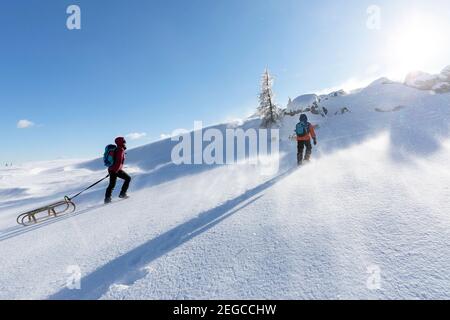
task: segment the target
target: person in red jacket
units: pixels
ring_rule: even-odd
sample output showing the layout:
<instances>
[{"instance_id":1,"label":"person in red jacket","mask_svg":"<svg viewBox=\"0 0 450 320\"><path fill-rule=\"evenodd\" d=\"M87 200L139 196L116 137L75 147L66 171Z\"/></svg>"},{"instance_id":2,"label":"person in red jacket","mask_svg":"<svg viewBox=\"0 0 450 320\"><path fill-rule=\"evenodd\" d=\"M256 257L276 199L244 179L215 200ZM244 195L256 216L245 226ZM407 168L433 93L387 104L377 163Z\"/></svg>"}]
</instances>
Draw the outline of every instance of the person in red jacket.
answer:
<instances>
[{"instance_id":1,"label":"person in red jacket","mask_svg":"<svg viewBox=\"0 0 450 320\"><path fill-rule=\"evenodd\" d=\"M105 195L105 203L110 203L111 199L112 193L116 185L117 177L123 179L124 181L119 197L120 198L124 199L128 198L127 191L129 187L131 181L131 177L124 171L123 172L123 167L125 160L126 140L122 137L117 137L115 141L117 148L114 155L114 165L108 169L110 176L110 182Z\"/></svg>"}]
</instances>

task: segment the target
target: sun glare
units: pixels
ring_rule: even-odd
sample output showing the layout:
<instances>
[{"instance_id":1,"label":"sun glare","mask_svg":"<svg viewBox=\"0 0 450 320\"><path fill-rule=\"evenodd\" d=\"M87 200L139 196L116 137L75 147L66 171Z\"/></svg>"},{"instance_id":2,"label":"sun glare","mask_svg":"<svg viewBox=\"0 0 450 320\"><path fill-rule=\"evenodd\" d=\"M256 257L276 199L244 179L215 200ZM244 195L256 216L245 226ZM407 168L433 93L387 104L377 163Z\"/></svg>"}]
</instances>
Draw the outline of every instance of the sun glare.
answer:
<instances>
[{"instance_id":1,"label":"sun glare","mask_svg":"<svg viewBox=\"0 0 450 320\"><path fill-rule=\"evenodd\" d=\"M390 34L389 41L389 48L387 54L391 64L391 70L396 77L403 77L409 72L417 70L426 71L433 71L436 61L442 53L446 42L445 29L441 27L439 22L431 17L416 15L412 15L407 21L403 23Z\"/></svg>"}]
</instances>

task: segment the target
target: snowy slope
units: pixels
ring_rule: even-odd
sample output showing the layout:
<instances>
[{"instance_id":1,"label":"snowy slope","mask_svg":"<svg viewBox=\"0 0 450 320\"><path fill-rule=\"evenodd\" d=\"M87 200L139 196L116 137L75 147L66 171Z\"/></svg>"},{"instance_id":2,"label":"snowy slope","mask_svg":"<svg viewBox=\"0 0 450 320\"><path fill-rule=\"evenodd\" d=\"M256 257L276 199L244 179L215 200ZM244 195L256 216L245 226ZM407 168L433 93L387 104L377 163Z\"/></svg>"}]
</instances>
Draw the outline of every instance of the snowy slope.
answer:
<instances>
[{"instance_id":1,"label":"snowy slope","mask_svg":"<svg viewBox=\"0 0 450 320\"><path fill-rule=\"evenodd\" d=\"M328 117L310 115L311 122L318 124L319 146L314 151L315 160L311 165L295 170L295 144L288 139L299 117L285 117L281 129L283 157L279 173L270 177L261 175L257 167L249 165L229 166L176 166L170 163L170 152L174 142L163 140L128 152L128 169L133 175L131 198L105 207L101 203L105 185L101 185L77 200L78 209L76 213L27 228L15 226L15 216L22 211L73 193L105 175L100 160L41 163L0 170L0 298L18 299L91 299L286 298L290 299L389 298L450 298L450 277L447 271L450 260L450 206L447 200L450 195L449 140L450 94L432 94L400 84L378 81L358 92L322 100L320 105L330 110ZM71 266L79 267L82 277L80 291L65 288ZM381 289L371 291L367 285L370 268L380 269ZM259 121L251 120L243 124L244 128L256 127ZM344 106L352 112L334 116ZM228 124L214 126L223 131Z\"/></svg>"}]
</instances>

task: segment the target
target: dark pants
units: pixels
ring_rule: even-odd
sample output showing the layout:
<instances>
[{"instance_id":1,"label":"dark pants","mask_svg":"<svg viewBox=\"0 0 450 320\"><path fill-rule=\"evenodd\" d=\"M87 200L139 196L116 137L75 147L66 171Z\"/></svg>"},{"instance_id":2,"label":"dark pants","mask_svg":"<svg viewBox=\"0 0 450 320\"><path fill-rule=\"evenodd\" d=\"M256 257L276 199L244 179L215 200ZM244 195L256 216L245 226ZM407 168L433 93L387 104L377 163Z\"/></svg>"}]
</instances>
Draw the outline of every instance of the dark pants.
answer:
<instances>
[{"instance_id":1,"label":"dark pants","mask_svg":"<svg viewBox=\"0 0 450 320\"><path fill-rule=\"evenodd\" d=\"M110 172L110 182L108 187L106 191L105 198L111 198L112 194L113 191L116 185L117 179L118 178L123 179L124 181L121 191L121 194L125 194L127 191L129 187L131 181L131 177L125 172L121 170L116 173L114 173Z\"/></svg>"},{"instance_id":2,"label":"dark pants","mask_svg":"<svg viewBox=\"0 0 450 320\"><path fill-rule=\"evenodd\" d=\"M309 161L311 156L312 151L312 147L310 139L305 141L298 141L298 145L297 147L298 151L297 156L298 163L301 164L304 158L305 162L306 161ZM303 159L303 153L306 146L306 152L304 157Z\"/></svg>"}]
</instances>

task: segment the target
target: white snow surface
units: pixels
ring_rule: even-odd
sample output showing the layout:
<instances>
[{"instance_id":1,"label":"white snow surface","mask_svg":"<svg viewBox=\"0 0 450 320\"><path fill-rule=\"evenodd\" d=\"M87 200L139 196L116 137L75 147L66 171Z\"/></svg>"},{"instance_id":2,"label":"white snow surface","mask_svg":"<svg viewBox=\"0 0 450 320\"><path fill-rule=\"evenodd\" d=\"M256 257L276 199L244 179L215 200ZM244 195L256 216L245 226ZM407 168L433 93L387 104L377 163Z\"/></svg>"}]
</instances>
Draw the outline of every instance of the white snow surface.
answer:
<instances>
[{"instance_id":1,"label":"white snow surface","mask_svg":"<svg viewBox=\"0 0 450 320\"><path fill-rule=\"evenodd\" d=\"M313 116L309 121L320 126L317 130L319 145L313 151L313 163L296 169L296 144L287 138L293 132L298 116L284 118L281 128L282 159L279 173L269 177L261 175L258 167L250 165L208 166L172 165L169 153L175 143L168 139L128 151L127 169L133 177L129 200L102 205L105 184L99 185L76 200L78 208L75 213L26 228L15 224L15 217L23 211L61 199L66 194L71 195L105 175L101 160L44 162L0 169L0 299L415 299L450 299L450 203L450 137L449 133L450 94L434 94L394 83L378 82L358 92L330 99L320 104L330 110L328 117ZM81 288L70 290L66 285L73 275L74 265L81 273ZM254 119L242 123L243 128L258 127L259 121ZM337 116L331 116L342 107L348 107L352 112ZM375 286L371 270L377 270ZM398 112L375 112L376 108ZM228 124L214 126L223 131Z\"/></svg>"}]
</instances>

